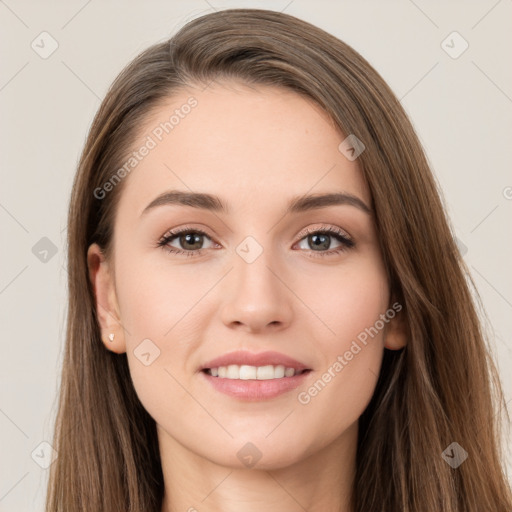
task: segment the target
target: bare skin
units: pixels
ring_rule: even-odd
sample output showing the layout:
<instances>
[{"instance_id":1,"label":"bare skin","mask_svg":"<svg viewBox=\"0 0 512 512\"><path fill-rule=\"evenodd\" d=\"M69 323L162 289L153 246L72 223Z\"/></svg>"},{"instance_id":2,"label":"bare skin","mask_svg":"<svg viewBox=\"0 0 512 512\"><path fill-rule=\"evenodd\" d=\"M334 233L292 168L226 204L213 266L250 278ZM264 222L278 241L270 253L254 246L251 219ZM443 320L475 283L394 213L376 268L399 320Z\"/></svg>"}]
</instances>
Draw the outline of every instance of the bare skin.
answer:
<instances>
[{"instance_id":1,"label":"bare skin","mask_svg":"<svg viewBox=\"0 0 512 512\"><path fill-rule=\"evenodd\" d=\"M198 103L126 177L114 225L114 259L108 263L95 243L88 249L88 262L98 305L98 316L106 348L120 354L126 352L134 385L143 406L156 421L165 485L163 512L193 511L226 512L269 512L330 511L351 512L349 498L354 481L358 419L374 393L384 348L395 350L405 346L405 330L399 313L389 322L337 371L332 365L352 347L359 334L371 326L392 306L389 287L372 214L350 203L285 214L289 200L298 196L338 192L353 195L370 208L371 198L357 166L337 149L345 136L335 129L321 108L289 91L271 87L250 88L233 82L183 90L161 105L141 128L137 149L160 123L193 96ZM273 350L292 357L312 368L300 387L270 399L252 401L231 397L213 388L199 369L205 362L239 348L255 352ZM174 204L161 205L142 212L159 194L169 190L208 193L219 197L228 207L227 213ZM178 235L163 248L156 245L171 229L185 227L206 232L193 249ZM145 338L161 352L147 367L134 352ZM349 248L331 233L315 251L314 232L335 228L356 244ZM262 251L250 264L236 249L250 235L249 252ZM259 460L250 468L238 455L244 446ZM320 378L325 384L317 393L308 391ZM169 253L168 248L197 253L193 255Z\"/></svg>"}]
</instances>

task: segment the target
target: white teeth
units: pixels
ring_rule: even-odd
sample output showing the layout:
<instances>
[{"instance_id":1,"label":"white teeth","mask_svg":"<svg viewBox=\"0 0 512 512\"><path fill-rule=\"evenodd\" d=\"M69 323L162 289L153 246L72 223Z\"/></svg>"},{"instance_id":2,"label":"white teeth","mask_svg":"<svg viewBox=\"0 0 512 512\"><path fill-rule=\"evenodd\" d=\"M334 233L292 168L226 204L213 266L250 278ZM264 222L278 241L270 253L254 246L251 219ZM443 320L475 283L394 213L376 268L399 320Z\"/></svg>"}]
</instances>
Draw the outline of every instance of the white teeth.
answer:
<instances>
[{"instance_id":1,"label":"white teeth","mask_svg":"<svg viewBox=\"0 0 512 512\"><path fill-rule=\"evenodd\" d=\"M280 378L284 377L285 373L285 367L281 365L279 365L275 367L274 372L274 378Z\"/></svg>"},{"instance_id":2,"label":"white teeth","mask_svg":"<svg viewBox=\"0 0 512 512\"><path fill-rule=\"evenodd\" d=\"M235 365L231 365L208 369L207 371L211 376L230 379L247 380L269 380L278 378L289 377L302 373L302 370L296 370L293 368L286 368L282 365L269 365L257 367L246 365Z\"/></svg>"},{"instance_id":3,"label":"white teeth","mask_svg":"<svg viewBox=\"0 0 512 512\"><path fill-rule=\"evenodd\" d=\"M295 370L292 368L286 368L284 373L285 377L289 377L294 375L295 374Z\"/></svg>"},{"instance_id":4,"label":"white teeth","mask_svg":"<svg viewBox=\"0 0 512 512\"><path fill-rule=\"evenodd\" d=\"M257 377L257 368L252 366L245 365L241 365L239 369L239 378L243 380L256 379Z\"/></svg>"},{"instance_id":5,"label":"white teeth","mask_svg":"<svg viewBox=\"0 0 512 512\"><path fill-rule=\"evenodd\" d=\"M227 368L226 378L231 379L236 379L240 378L240 374L239 367L236 365L229 365Z\"/></svg>"},{"instance_id":6,"label":"white teeth","mask_svg":"<svg viewBox=\"0 0 512 512\"><path fill-rule=\"evenodd\" d=\"M274 378L275 376L275 371L274 366L270 365L259 367L257 369L257 379L260 380L269 380Z\"/></svg>"}]
</instances>

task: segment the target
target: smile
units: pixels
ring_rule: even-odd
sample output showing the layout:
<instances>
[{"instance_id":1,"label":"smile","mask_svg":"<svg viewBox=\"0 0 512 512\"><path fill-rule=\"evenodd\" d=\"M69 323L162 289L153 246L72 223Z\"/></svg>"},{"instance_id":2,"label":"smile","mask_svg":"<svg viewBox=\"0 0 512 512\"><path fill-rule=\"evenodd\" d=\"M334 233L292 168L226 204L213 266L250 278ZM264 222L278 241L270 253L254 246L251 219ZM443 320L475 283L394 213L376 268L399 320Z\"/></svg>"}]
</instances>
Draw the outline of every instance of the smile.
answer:
<instances>
[{"instance_id":1,"label":"smile","mask_svg":"<svg viewBox=\"0 0 512 512\"><path fill-rule=\"evenodd\" d=\"M268 380L293 377L309 370L297 370L291 367L286 367L282 365L275 365L255 366L230 364L232 365L204 369L205 372L213 377L236 380Z\"/></svg>"}]
</instances>

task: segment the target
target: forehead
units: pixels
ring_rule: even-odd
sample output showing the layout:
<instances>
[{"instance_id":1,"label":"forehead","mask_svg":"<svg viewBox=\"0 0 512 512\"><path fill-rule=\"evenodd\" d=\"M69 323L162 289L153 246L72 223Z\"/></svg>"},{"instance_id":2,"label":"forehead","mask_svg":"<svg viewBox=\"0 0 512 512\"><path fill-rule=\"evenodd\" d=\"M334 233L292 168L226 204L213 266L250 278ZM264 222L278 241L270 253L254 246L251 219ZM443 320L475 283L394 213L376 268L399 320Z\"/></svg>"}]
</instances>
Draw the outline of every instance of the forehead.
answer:
<instances>
[{"instance_id":1,"label":"forehead","mask_svg":"<svg viewBox=\"0 0 512 512\"><path fill-rule=\"evenodd\" d=\"M337 149L345 137L333 124L327 114L313 101L286 89L268 86L251 87L235 82L213 84L204 89L192 87L177 92L158 105L140 128L133 150L136 154L133 168L129 169L119 207L120 211L127 206L132 214L140 215L146 205L156 196L169 189L213 193L237 208L250 203L269 209L281 207L290 197L308 193L339 191L351 193L370 203L369 193L355 161L350 161Z\"/></svg>"}]
</instances>

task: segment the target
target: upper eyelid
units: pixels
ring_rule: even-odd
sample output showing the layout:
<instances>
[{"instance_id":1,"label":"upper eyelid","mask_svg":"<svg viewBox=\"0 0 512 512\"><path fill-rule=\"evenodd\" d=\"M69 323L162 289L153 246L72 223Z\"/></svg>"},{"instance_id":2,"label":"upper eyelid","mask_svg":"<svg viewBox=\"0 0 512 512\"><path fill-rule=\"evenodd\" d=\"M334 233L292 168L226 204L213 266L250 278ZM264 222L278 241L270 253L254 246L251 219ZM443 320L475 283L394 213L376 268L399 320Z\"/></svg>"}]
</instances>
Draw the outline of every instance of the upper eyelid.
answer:
<instances>
[{"instance_id":1,"label":"upper eyelid","mask_svg":"<svg viewBox=\"0 0 512 512\"><path fill-rule=\"evenodd\" d=\"M185 226L184 228L171 229L165 232L160 239L162 241L169 238L175 238L184 233L194 232L199 234L205 235L213 241L215 237L208 233L208 231L202 228L197 228Z\"/></svg>"},{"instance_id":2,"label":"upper eyelid","mask_svg":"<svg viewBox=\"0 0 512 512\"><path fill-rule=\"evenodd\" d=\"M315 228L308 227L300 231L298 236L302 234L301 239L311 233L324 232L339 234L341 234L337 232L341 232L347 239L352 240L352 237L345 229L330 225L324 225L320 227L313 227Z\"/></svg>"}]
</instances>

